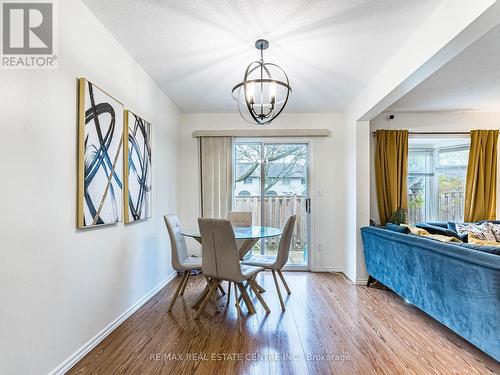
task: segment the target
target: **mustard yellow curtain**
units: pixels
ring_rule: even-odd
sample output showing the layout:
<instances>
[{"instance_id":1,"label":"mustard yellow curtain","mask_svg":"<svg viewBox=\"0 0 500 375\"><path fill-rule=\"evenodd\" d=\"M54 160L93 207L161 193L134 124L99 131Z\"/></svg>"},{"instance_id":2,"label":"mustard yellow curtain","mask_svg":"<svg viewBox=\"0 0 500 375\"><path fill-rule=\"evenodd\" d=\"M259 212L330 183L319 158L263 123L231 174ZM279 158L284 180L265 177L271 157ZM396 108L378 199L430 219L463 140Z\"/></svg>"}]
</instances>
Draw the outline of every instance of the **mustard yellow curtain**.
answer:
<instances>
[{"instance_id":1,"label":"mustard yellow curtain","mask_svg":"<svg viewBox=\"0 0 500 375\"><path fill-rule=\"evenodd\" d=\"M471 141L466 181L464 217L464 221L469 222L484 220L493 220L496 216L497 155L497 149L499 130L473 130L471 133Z\"/></svg>"},{"instance_id":2,"label":"mustard yellow curtain","mask_svg":"<svg viewBox=\"0 0 500 375\"><path fill-rule=\"evenodd\" d=\"M408 161L408 130L376 130L375 164L376 184L379 213L382 226L389 220L393 212L399 209L407 209L408 204L407 189Z\"/></svg>"}]
</instances>

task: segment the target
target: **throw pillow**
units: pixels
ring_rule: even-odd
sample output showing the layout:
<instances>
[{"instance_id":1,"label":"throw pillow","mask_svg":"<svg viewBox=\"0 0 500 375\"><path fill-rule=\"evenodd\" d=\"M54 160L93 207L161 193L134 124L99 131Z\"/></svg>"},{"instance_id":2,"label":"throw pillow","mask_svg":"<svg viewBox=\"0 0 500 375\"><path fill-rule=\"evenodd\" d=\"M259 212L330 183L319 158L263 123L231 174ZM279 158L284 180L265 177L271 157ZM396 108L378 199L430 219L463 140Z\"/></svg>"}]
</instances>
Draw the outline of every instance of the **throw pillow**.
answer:
<instances>
[{"instance_id":1,"label":"throw pillow","mask_svg":"<svg viewBox=\"0 0 500 375\"><path fill-rule=\"evenodd\" d=\"M467 223L456 223L457 233L461 235L465 234L471 235L478 239L486 241L491 241L496 242L495 236L491 228L491 224L487 222L481 224L471 223L465 224Z\"/></svg>"},{"instance_id":2,"label":"throw pillow","mask_svg":"<svg viewBox=\"0 0 500 375\"><path fill-rule=\"evenodd\" d=\"M495 237L495 241L498 242L500 242L500 224L496 224L491 222L488 222L487 225L488 225L490 229L493 233Z\"/></svg>"}]
</instances>

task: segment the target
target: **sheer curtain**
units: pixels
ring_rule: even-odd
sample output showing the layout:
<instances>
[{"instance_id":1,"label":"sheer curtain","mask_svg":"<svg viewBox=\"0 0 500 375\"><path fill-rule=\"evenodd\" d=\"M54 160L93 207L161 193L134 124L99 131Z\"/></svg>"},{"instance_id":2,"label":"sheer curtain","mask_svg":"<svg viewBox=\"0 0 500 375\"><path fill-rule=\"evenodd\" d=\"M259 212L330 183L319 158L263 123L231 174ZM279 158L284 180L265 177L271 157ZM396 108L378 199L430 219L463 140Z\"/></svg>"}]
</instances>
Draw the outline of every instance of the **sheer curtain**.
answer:
<instances>
[{"instance_id":1,"label":"sheer curtain","mask_svg":"<svg viewBox=\"0 0 500 375\"><path fill-rule=\"evenodd\" d=\"M202 217L213 218L227 218L227 214L231 210L232 202L232 137L201 137L199 141L200 153L200 166L201 184L200 188L201 194L201 213Z\"/></svg>"}]
</instances>

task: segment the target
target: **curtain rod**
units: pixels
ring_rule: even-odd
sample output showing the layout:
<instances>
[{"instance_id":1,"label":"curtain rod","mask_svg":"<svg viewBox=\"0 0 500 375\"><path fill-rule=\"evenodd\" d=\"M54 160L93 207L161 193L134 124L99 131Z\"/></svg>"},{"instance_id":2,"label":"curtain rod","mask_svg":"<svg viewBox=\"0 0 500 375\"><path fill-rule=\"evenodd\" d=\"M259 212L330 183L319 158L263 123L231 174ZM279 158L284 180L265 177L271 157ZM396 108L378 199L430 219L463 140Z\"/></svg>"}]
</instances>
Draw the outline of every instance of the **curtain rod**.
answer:
<instances>
[{"instance_id":1,"label":"curtain rod","mask_svg":"<svg viewBox=\"0 0 500 375\"><path fill-rule=\"evenodd\" d=\"M470 133L470 131L466 131L468 132L409 132L409 135L469 135ZM375 135L377 131L373 131L372 134Z\"/></svg>"},{"instance_id":2,"label":"curtain rod","mask_svg":"<svg viewBox=\"0 0 500 375\"><path fill-rule=\"evenodd\" d=\"M195 130L192 134L192 138L205 137L330 137L331 133L329 129L268 129L253 128L249 129L215 130Z\"/></svg>"}]
</instances>

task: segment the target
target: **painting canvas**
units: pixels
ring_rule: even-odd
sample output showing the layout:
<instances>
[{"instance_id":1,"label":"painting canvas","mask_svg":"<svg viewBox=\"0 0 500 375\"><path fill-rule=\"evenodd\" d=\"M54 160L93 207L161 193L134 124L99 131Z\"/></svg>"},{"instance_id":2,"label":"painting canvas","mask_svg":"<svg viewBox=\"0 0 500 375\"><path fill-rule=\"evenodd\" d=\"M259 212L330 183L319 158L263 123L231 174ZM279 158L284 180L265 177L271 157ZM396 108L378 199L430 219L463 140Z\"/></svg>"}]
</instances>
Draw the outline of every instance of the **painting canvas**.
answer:
<instances>
[{"instance_id":1,"label":"painting canvas","mask_svg":"<svg viewBox=\"0 0 500 375\"><path fill-rule=\"evenodd\" d=\"M79 228L86 228L115 223L121 221L122 212L123 166L123 122L124 109L122 104L82 77L79 81L79 151L78 214L77 223Z\"/></svg>"},{"instance_id":2,"label":"painting canvas","mask_svg":"<svg viewBox=\"0 0 500 375\"><path fill-rule=\"evenodd\" d=\"M152 205L152 178L151 174L152 170L151 161L151 124L130 111L125 111L125 118L124 146L125 154L124 165L125 175L125 222L128 223L147 219L151 217Z\"/></svg>"}]
</instances>

